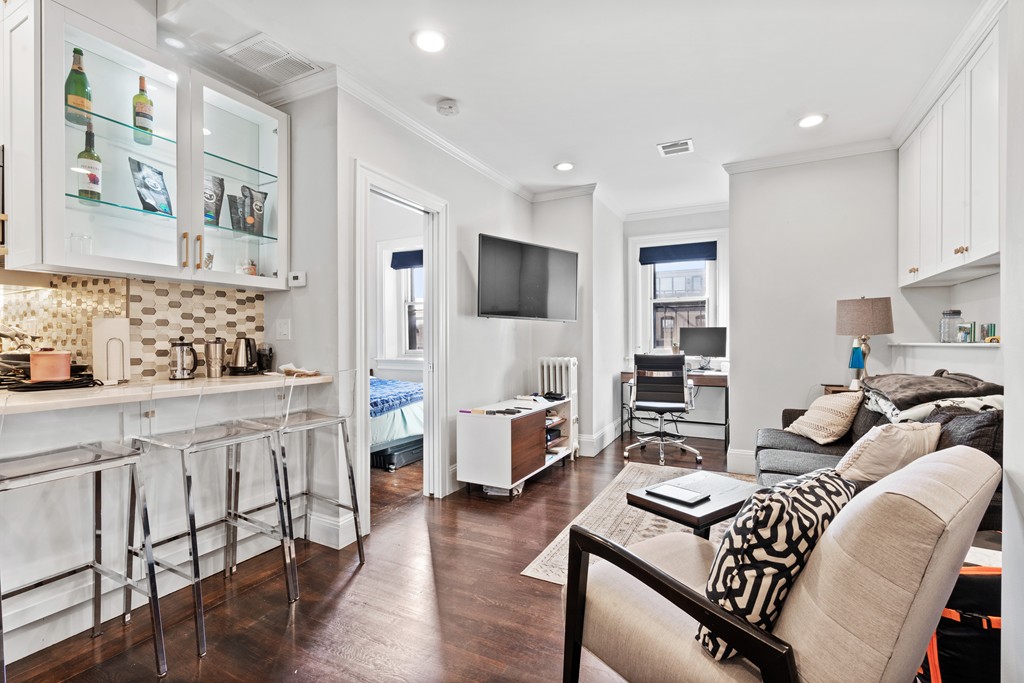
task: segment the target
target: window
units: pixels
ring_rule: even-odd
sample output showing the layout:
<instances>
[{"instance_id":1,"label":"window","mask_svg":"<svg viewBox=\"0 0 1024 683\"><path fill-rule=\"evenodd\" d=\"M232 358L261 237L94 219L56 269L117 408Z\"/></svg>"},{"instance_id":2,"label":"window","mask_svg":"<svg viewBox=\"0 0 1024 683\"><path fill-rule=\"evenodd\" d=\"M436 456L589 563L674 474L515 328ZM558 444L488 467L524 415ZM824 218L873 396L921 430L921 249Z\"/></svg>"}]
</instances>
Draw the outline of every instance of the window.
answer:
<instances>
[{"instance_id":1,"label":"window","mask_svg":"<svg viewBox=\"0 0 1024 683\"><path fill-rule=\"evenodd\" d=\"M669 349L678 342L680 330L685 327L728 326L728 233L724 228L633 237L629 239L628 277L629 325L627 330L629 354L624 360L627 364L632 362L632 353L648 353L657 349Z\"/></svg>"},{"instance_id":2,"label":"window","mask_svg":"<svg viewBox=\"0 0 1024 683\"><path fill-rule=\"evenodd\" d=\"M704 283L711 281L707 271L714 266L714 261L702 260L654 263L641 268L649 270L652 279L651 318L653 323L652 348L671 348L678 340L678 330L683 327L708 327L709 294Z\"/></svg>"},{"instance_id":3,"label":"window","mask_svg":"<svg viewBox=\"0 0 1024 683\"><path fill-rule=\"evenodd\" d=\"M403 302L402 311L404 318L402 326L404 330L403 349L403 355L422 355L424 348L424 292L425 288L423 267L414 267L400 271L403 275Z\"/></svg>"}]
</instances>

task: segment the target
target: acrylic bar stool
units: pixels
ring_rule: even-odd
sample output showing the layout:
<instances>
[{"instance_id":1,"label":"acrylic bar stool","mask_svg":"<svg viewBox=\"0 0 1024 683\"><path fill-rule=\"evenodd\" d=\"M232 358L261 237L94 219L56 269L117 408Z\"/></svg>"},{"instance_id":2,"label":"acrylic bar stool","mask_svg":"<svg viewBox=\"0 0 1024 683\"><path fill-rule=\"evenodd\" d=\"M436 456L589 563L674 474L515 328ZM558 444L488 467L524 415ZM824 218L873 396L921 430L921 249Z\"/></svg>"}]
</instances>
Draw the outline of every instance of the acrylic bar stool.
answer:
<instances>
[{"instance_id":1,"label":"acrylic bar stool","mask_svg":"<svg viewBox=\"0 0 1024 683\"><path fill-rule=\"evenodd\" d=\"M0 492L13 490L91 474L93 478L93 515L94 541L93 560L83 565L69 569L0 595L1 601L88 570L94 571L93 596L93 637L101 634L101 578L107 578L125 587L125 591L135 590L148 597L154 637L154 649L158 676L164 676L167 672L163 632L155 574L153 549L150 537L150 524L140 467L140 452L115 443L90 443L0 461ZM127 467L131 491L128 517L130 527L134 526L135 511L132 506L136 504L141 518L142 546L140 553L146 568L145 582L134 581L129 571L125 576L102 564L102 473L108 471ZM6 682L6 662L0 636L0 665ZM130 622L130 602L123 618L126 625ZM2 630L2 610L0 610L0 630ZM134 552L129 548L128 557ZM131 544L129 533L127 545Z\"/></svg>"},{"instance_id":2,"label":"acrylic bar stool","mask_svg":"<svg viewBox=\"0 0 1024 683\"><path fill-rule=\"evenodd\" d=\"M286 497L286 513L290 532L294 538L293 519L291 501L300 497L305 498L304 540L310 539L311 500L317 500L352 513L360 564L365 564L365 553L360 521L347 421L352 412L355 370L347 370L332 374L332 382L328 384L305 386L307 407L298 407L299 399L296 395L297 383L294 378L287 378L281 395L282 405L277 416L252 419L246 422L272 431L280 462ZM344 449L351 505L313 490L313 475L315 450L315 430L340 426ZM305 479L303 491L291 495L287 467L287 455L286 438L292 434L305 434ZM309 393L315 386L321 396L322 409L308 408Z\"/></svg>"},{"instance_id":3,"label":"acrylic bar stool","mask_svg":"<svg viewBox=\"0 0 1024 683\"><path fill-rule=\"evenodd\" d=\"M236 537L234 527L241 527L273 538L282 544L288 601L293 603L299 597L293 545L286 513L286 494L282 488L276 454L272 446L273 432L236 420L228 420L205 426L198 425L203 394L207 388L204 382L198 380L187 385L189 390L198 390L191 427L181 430L132 437L134 445L142 446L146 455L154 447L178 451L181 463L187 531L155 542L156 547L187 537L190 559L187 571L158 557L155 561L158 566L188 581L192 586L197 653L201 657L206 653L205 618L202 596L200 558L198 543L198 533L223 523L227 523L229 537ZM242 446L248 443L265 448L271 464L275 482L275 501L278 512L279 526L272 526L237 513L237 502L232 506L232 496L227 497L224 515L201 525L197 524L194 494L196 465L194 456L221 450L226 452L229 488L233 479L232 463L240 460ZM157 412L165 409L155 407L155 399L174 397L174 392L162 393L155 385L148 409L143 414L152 424ZM235 549L229 545L233 561Z\"/></svg>"}]
</instances>

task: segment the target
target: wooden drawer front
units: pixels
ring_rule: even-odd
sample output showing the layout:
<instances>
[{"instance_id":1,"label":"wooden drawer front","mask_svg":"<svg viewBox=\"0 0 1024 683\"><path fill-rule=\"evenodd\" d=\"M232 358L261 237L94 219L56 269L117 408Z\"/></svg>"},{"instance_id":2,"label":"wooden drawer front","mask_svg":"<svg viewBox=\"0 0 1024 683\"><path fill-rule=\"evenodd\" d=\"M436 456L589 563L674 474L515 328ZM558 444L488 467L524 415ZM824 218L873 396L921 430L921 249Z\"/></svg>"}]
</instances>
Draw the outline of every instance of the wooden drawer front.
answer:
<instances>
[{"instance_id":1,"label":"wooden drawer front","mask_svg":"<svg viewBox=\"0 0 1024 683\"><path fill-rule=\"evenodd\" d=\"M543 410L521 417L514 418L511 422L511 482L515 483L543 466L545 461L545 416Z\"/></svg>"}]
</instances>

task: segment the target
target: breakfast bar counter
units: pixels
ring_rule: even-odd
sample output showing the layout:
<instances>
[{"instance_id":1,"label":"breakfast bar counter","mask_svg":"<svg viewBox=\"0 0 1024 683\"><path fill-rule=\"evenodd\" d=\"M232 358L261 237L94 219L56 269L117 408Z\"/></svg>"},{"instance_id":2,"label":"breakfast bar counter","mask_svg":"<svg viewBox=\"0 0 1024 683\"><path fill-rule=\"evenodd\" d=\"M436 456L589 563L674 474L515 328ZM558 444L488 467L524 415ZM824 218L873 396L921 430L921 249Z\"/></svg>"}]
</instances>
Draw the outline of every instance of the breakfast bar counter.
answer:
<instances>
[{"instance_id":1,"label":"breakfast bar counter","mask_svg":"<svg viewBox=\"0 0 1024 683\"><path fill-rule=\"evenodd\" d=\"M0 414L9 415L101 406L135 403L142 401L204 396L270 389L277 387L306 386L332 382L332 376L289 377L279 374L228 377L214 379L135 381L117 385L29 392L0 391Z\"/></svg>"}]
</instances>

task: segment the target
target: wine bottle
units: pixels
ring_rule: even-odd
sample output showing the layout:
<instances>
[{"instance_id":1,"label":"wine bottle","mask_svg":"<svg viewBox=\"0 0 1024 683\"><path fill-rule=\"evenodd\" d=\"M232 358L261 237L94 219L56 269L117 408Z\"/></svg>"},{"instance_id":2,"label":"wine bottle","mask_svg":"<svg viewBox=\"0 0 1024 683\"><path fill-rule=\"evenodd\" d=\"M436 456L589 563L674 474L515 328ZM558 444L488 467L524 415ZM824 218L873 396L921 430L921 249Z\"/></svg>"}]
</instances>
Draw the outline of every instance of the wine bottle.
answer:
<instances>
[{"instance_id":1,"label":"wine bottle","mask_svg":"<svg viewBox=\"0 0 1024 683\"><path fill-rule=\"evenodd\" d=\"M80 174L78 196L96 200L101 200L102 176L102 164L101 157L95 152L95 137L91 122L86 124L85 147L77 156L78 166L75 170Z\"/></svg>"},{"instance_id":2,"label":"wine bottle","mask_svg":"<svg viewBox=\"0 0 1024 683\"><path fill-rule=\"evenodd\" d=\"M76 125L85 125L92 119L89 113L92 109L91 88L83 66L83 51L79 48L73 48L73 64L65 82L66 120Z\"/></svg>"},{"instance_id":3,"label":"wine bottle","mask_svg":"<svg viewBox=\"0 0 1024 683\"><path fill-rule=\"evenodd\" d=\"M133 131L134 141L139 144L148 145L152 144L153 116L153 102L148 96L146 88L146 80L144 76L139 76L139 92L132 98L133 114L133 124L136 130Z\"/></svg>"}]
</instances>

